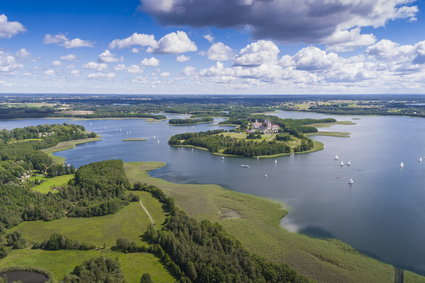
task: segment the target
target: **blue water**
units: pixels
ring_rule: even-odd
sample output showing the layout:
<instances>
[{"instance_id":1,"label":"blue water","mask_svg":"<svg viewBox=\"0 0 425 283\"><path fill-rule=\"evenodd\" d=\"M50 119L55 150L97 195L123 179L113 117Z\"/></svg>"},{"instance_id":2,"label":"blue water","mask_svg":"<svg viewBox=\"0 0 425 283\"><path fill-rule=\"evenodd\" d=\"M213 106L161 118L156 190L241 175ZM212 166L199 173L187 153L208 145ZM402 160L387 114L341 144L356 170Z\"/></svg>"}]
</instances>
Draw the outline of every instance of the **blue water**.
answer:
<instances>
[{"instance_id":1,"label":"blue water","mask_svg":"<svg viewBox=\"0 0 425 283\"><path fill-rule=\"evenodd\" d=\"M168 165L152 172L153 176L180 183L215 183L236 191L273 198L289 205L291 210L282 222L283 226L292 231L296 231L319 237L332 237L343 240L359 250L391 264L425 274L425 245L421 244L425 236L425 162L418 162L418 158L425 155L425 120L420 118L367 116L362 117L325 115L321 114L296 112L278 112L277 116L293 118L317 118L334 117L340 120L352 120L356 125L338 125L323 130L352 132L351 138L314 137L325 144L325 150L315 153L277 158L278 163L274 164L274 159L255 159L227 158L223 159L204 151L170 147L166 144L170 136L178 133L216 129L221 127L211 125L181 126L171 126L165 122L148 122L136 119L79 121L43 119L0 121L0 127L9 129L44 123L55 123L70 122L83 125L90 131L94 131L103 136L101 141L79 145L74 149L58 153L70 163L77 166L95 161L120 158L126 161L164 161ZM146 142L122 142L126 138L148 138ZM352 166L339 167L340 160L352 162ZM250 164L251 168L242 168L239 164ZM347 181L351 178L356 182L350 186ZM337 161L333 160L336 153L341 158ZM405 167L400 169L400 161L405 162Z\"/></svg>"}]
</instances>

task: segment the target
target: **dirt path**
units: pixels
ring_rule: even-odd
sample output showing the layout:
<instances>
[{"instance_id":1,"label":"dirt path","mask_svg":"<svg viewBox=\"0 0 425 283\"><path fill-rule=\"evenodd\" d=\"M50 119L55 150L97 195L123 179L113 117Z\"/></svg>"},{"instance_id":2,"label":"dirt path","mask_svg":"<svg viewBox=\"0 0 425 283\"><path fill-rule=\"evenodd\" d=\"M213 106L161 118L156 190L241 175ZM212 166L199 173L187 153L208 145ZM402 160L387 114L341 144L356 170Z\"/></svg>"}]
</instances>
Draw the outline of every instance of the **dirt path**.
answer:
<instances>
[{"instance_id":1,"label":"dirt path","mask_svg":"<svg viewBox=\"0 0 425 283\"><path fill-rule=\"evenodd\" d=\"M148 210L146 209L141 200L140 199L140 204L142 208L146 213L149 218L149 219L151 223L151 224L155 225L155 222Z\"/></svg>"}]
</instances>

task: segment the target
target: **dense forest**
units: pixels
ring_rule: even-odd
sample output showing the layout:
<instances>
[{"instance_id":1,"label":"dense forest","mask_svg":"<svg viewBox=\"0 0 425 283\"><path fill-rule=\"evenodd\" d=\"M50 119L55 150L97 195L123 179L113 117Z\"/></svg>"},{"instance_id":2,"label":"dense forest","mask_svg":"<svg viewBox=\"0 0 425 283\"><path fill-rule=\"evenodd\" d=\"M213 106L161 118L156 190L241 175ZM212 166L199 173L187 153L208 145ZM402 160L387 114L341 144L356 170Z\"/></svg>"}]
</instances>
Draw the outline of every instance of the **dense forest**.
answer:
<instances>
[{"instance_id":1,"label":"dense forest","mask_svg":"<svg viewBox=\"0 0 425 283\"><path fill-rule=\"evenodd\" d=\"M176 125L191 125L205 123L211 123L215 120L213 118L205 117L205 118L187 119L171 119L169 120L169 124Z\"/></svg>"},{"instance_id":2,"label":"dense forest","mask_svg":"<svg viewBox=\"0 0 425 283\"><path fill-rule=\"evenodd\" d=\"M61 283L84 283L94 282L117 283L125 283L124 275L122 273L120 265L118 261L116 260L104 257L100 257L89 260L78 266L76 266L71 274L67 275Z\"/></svg>"},{"instance_id":3,"label":"dense forest","mask_svg":"<svg viewBox=\"0 0 425 283\"><path fill-rule=\"evenodd\" d=\"M167 197L159 188L143 184L136 184L135 189L149 192L161 202L164 208L169 214L162 229L158 230L151 224L144 236L152 245L150 251L156 254L180 282L271 282L308 282L308 280L298 274L285 265L273 264L247 252L238 241L229 236L219 224L206 221L199 222L189 217L182 211L175 207L173 200Z\"/></svg>"}]
</instances>

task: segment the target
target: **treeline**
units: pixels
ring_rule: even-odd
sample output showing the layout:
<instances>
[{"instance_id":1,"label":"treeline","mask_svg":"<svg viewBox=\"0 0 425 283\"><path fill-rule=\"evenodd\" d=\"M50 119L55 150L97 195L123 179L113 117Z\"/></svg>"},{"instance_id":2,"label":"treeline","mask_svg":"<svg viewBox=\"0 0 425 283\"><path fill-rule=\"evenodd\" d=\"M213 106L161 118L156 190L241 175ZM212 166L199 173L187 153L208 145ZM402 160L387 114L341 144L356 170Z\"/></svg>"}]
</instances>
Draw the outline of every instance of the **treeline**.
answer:
<instances>
[{"instance_id":1,"label":"treeline","mask_svg":"<svg viewBox=\"0 0 425 283\"><path fill-rule=\"evenodd\" d=\"M246 157L248 157L282 154L291 152L291 147L281 142L269 141L271 142L262 141L264 142L249 142L239 141L232 146L225 149L223 153L225 154L236 155Z\"/></svg>"},{"instance_id":2,"label":"treeline","mask_svg":"<svg viewBox=\"0 0 425 283\"><path fill-rule=\"evenodd\" d=\"M97 258L91 259L78 266L75 267L71 274L68 275L60 282L63 283L104 282L107 283L126 283L119 262L116 260L104 257Z\"/></svg>"},{"instance_id":3,"label":"treeline","mask_svg":"<svg viewBox=\"0 0 425 283\"><path fill-rule=\"evenodd\" d=\"M62 235L56 233L50 235L49 239L46 240L39 243L34 243L32 249L36 249L49 250L53 251L56 250L89 250L94 249L97 247L94 245L85 243L81 243L77 241L68 238Z\"/></svg>"},{"instance_id":4,"label":"treeline","mask_svg":"<svg viewBox=\"0 0 425 283\"><path fill-rule=\"evenodd\" d=\"M182 211L173 206L168 207L169 215L161 230L158 230L151 224L143 237L151 243L150 251L156 254L179 282L197 282L201 283L218 282L309 282L306 278L302 277L285 265L273 264L247 252L238 241L228 235L220 225L205 221L199 222L189 217ZM158 188L144 184L136 184L139 189L151 192L163 205L168 206L174 202L169 198Z\"/></svg>"},{"instance_id":5,"label":"treeline","mask_svg":"<svg viewBox=\"0 0 425 283\"><path fill-rule=\"evenodd\" d=\"M169 120L169 124L176 125L191 125L203 123L211 123L215 120L213 118L207 117L206 118L188 119L171 119Z\"/></svg>"},{"instance_id":6,"label":"treeline","mask_svg":"<svg viewBox=\"0 0 425 283\"><path fill-rule=\"evenodd\" d=\"M54 115L54 109L50 107L0 107L0 119L7 119L28 118L41 118L50 117Z\"/></svg>"},{"instance_id":7,"label":"treeline","mask_svg":"<svg viewBox=\"0 0 425 283\"><path fill-rule=\"evenodd\" d=\"M0 187L0 223L2 223L7 227L11 227L16 225L23 221L41 220L48 221L61 218L66 216L71 217L88 217L105 215L114 213L130 202L139 200L137 196L126 191L131 187L124 172L122 160L110 160L89 164L81 167L77 170L75 179L61 189L58 193L54 194L50 193L46 195L32 192L28 184L7 184Z\"/></svg>"},{"instance_id":8,"label":"treeline","mask_svg":"<svg viewBox=\"0 0 425 283\"><path fill-rule=\"evenodd\" d=\"M45 173L53 164L51 158L46 154L39 150L54 146L60 142L79 139L91 138L96 136L96 133L86 132L83 126L68 124L60 125L42 125L22 128L11 130L0 130L0 184L16 183L20 183L20 178L24 173L32 170L36 170ZM68 168L58 171L57 166L51 170L51 175L58 175L62 172L72 168Z\"/></svg>"},{"instance_id":9,"label":"treeline","mask_svg":"<svg viewBox=\"0 0 425 283\"><path fill-rule=\"evenodd\" d=\"M149 118L157 120L161 120L166 119L166 115L146 114L142 113L114 112L97 112L93 114L77 115L64 115L60 113L59 112L57 116L64 117L71 116L69 117L86 118L137 118Z\"/></svg>"}]
</instances>

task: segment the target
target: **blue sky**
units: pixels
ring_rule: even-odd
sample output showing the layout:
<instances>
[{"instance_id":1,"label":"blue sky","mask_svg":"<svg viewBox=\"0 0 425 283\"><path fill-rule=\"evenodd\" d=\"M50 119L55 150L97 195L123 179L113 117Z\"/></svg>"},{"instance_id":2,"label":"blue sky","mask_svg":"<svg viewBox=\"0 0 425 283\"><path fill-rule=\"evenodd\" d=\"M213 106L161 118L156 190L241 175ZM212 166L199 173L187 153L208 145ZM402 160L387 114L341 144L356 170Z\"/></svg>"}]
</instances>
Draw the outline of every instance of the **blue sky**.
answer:
<instances>
[{"instance_id":1,"label":"blue sky","mask_svg":"<svg viewBox=\"0 0 425 283\"><path fill-rule=\"evenodd\" d=\"M0 93L25 93L76 93L171 94L234 93L264 94L367 93L425 93L425 38L424 1L404 0L215 0L185 0L57 1L3 0L0 6Z\"/></svg>"}]
</instances>

